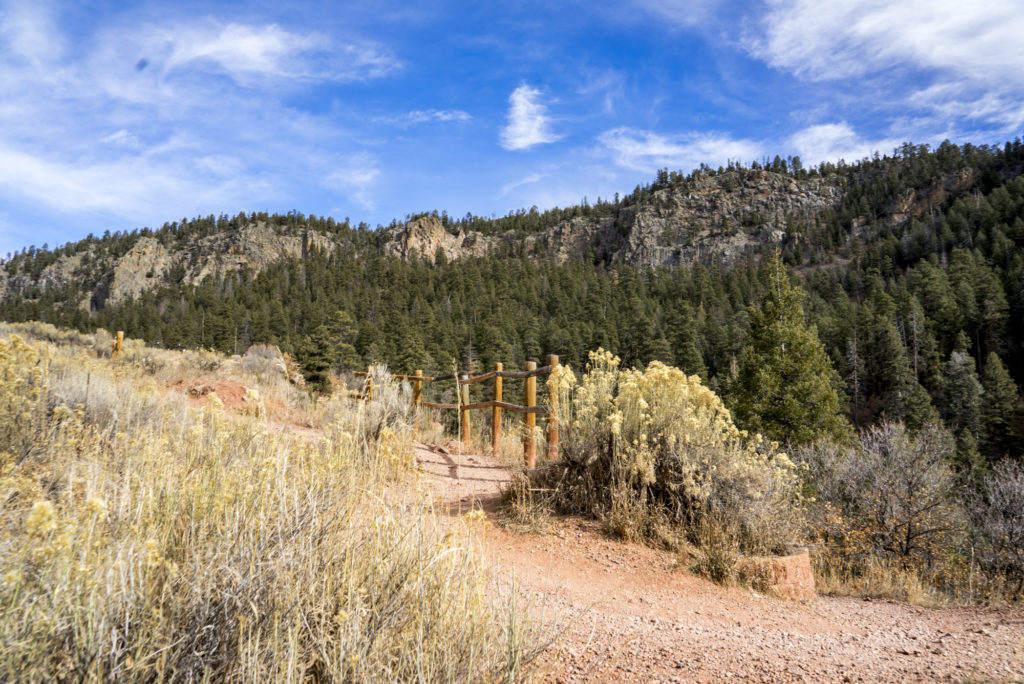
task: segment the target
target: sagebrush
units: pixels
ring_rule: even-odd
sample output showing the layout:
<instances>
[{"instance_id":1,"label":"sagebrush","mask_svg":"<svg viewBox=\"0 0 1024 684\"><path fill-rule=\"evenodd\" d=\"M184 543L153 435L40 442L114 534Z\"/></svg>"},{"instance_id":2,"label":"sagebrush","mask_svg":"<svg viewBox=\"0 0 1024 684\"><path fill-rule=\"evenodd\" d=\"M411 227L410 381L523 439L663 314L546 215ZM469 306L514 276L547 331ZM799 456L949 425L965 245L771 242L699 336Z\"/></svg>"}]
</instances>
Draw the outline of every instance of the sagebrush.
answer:
<instances>
[{"instance_id":1,"label":"sagebrush","mask_svg":"<svg viewBox=\"0 0 1024 684\"><path fill-rule=\"evenodd\" d=\"M296 436L280 433L259 417L233 414L210 405L199 411L167 392L136 361L97 359L96 349L35 345L13 335L0 343L0 678L6 681L92 680L399 681L504 680L518 677L531 656L528 626L513 599L493 600L472 529L442 526L419 498L391 485L407 470L410 442L385 406L331 404L331 422L323 434Z\"/></svg>"},{"instance_id":2,"label":"sagebrush","mask_svg":"<svg viewBox=\"0 0 1024 684\"><path fill-rule=\"evenodd\" d=\"M535 475L536 481L555 490L554 502L562 511L599 516L611 531L622 537L653 539L670 545L686 542L698 545L709 538L709 526L730 528L714 537L728 540L733 551L755 554L784 552L798 539L802 515L797 468L773 443L738 430L718 396L702 384L698 378L656 361L643 370L622 369L616 356L601 350L591 353L589 365L578 383L567 369L549 379L563 396L559 403L563 462L551 465Z\"/></svg>"}]
</instances>

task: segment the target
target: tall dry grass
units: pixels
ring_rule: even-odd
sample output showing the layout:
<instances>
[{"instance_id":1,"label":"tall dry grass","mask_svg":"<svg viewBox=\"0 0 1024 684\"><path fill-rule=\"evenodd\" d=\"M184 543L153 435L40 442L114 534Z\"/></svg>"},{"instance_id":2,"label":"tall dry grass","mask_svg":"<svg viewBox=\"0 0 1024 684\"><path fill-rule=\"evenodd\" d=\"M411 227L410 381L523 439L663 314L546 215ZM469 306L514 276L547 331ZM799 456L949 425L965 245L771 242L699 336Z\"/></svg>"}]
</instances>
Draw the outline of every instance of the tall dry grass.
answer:
<instances>
[{"instance_id":1,"label":"tall dry grass","mask_svg":"<svg viewBox=\"0 0 1024 684\"><path fill-rule=\"evenodd\" d=\"M139 353L114 362L99 358L88 340L56 340L79 347L27 343L16 335L0 339L0 680L78 680L413 681L512 680L532 657L530 632L512 595L494 599L472 527L456 529L438 520L411 488L390 486L408 473L410 447L406 423L384 403L346 408L340 403L319 409L331 418L322 434L299 438L271 431L262 418L227 413L212 406L199 411L165 392Z\"/></svg>"}]
</instances>

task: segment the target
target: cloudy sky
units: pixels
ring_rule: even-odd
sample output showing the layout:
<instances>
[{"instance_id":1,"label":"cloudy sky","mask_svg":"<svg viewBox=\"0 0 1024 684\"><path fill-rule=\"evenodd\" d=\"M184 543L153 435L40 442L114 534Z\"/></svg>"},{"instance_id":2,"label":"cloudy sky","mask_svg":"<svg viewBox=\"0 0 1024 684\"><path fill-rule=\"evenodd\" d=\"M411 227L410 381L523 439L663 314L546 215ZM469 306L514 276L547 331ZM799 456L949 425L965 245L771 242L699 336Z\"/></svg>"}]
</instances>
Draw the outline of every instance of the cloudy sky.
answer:
<instances>
[{"instance_id":1,"label":"cloudy sky","mask_svg":"<svg viewBox=\"0 0 1024 684\"><path fill-rule=\"evenodd\" d=\"M890 152L903 141L1001 143L1024 131L1024 23L1019 0L829 0L770 0L761 3L706 0L532 1L322 3L302 2L64 2L0 0L0 256L29 244L55 246L93 232L128 230L198 215L261 211L297 211L377 224L427 209L498 216L520 207L565 205L631 191L663 167L687 171L694 166L799 154L805 164Z\"/></svg>"}]
</instances>

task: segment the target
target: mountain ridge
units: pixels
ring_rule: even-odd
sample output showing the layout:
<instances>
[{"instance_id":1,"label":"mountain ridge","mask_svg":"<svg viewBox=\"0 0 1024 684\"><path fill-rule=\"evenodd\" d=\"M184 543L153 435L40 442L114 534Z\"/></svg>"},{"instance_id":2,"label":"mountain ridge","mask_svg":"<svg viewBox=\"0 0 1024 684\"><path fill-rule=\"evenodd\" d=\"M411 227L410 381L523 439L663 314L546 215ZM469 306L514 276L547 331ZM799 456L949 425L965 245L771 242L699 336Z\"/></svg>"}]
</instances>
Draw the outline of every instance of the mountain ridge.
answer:
<instances>
[{"instance_id":1,"label":"mountain ridge","mask_svg":"<svg viewBox=\"0 0 1024 684\"><path fill-rule=\"evenodd\" d=\"M500 254L550 259L559 264L584 258L637 267L672 267L731 260L798 240L806 225L828 221L840 210L845 194L841 175L795 177L789 174L760 169L735 168L722 172L699 172L649 190L640 189L617 204L582 205L590 212L561 219L538 231L511 230L488 232L448 224L436 214L424 214L379 230L376 240L380 255L433 260L441 254L449 261ZM119 239L129 244L124 249L99 254L97 240L85 240L48 252L34 249L35 263L17 258L0 268L0 301L10 301L50 290L80 289L77 306L91 312L130 300L155 287L197 286L208 276L219 277L245 268L256 272L287 258L302 258L315 249L331 253L352 243L344 231L318 230L308 221L279 222L280 216L240 215L232 219L204 219L217 225L214 231L180 240L173 229L159 237L147 230L125 234ZM891 213L897 220L920 214L924 209L913 192L893 205ZM975 182L976 173L970 172L968 186ZM962 192L963 182L953 185Z\"/></svg>"}]
</instances>

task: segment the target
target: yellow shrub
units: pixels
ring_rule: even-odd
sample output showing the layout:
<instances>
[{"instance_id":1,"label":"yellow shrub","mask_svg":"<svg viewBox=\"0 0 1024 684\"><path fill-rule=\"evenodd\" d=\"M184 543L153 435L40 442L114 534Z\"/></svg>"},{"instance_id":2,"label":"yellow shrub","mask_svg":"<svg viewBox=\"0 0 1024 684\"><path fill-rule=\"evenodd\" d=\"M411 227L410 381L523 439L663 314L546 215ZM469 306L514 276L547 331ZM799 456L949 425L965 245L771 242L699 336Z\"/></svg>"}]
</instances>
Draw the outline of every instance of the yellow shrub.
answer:
<instances>
[{"instance_id":1,"label":"yellow shrub","mask_svg":"<svg viewBox=\"0 0 1024 684\"><path fill-rule=\"evenodd\" d=\"M324 435L289 436L268 429L263 419L217 410L190 409L184 399L161 391L131 363L98 360L74 350L53 350L53 372L47 376L46 355L15 338L0 341L0 618L0 681L112 680L369 681L414 680L447 681L515 679L528 655L523 632L503 634L508 609L491 599L472 528L454 535L430 514L428 503L412 498L396 500L395 479L408 472L409 436L375 415L361 416L339 410L337 422L360 430L331 429Z\"/></svg>"},{"instance_id":2,"label":"yellow shrub","mask_svg":"<svg viewBox=\"0 0 1024 684\"><path fill-rule=\"evenodd\" d=\"M737 429L718 395L702 385L699 378L654 361L644 370L621 370L618 357L601 350L591 353L587 371L561 410L562 440L566 464L544 477L560 482L559 505L566 510L601 514L615 531L625 536L670 538L665 525L698 542L696 531L712 514L715 520L731 520L738 543L745 551L760 553L782 550L796 538L799 519L798 477L794 464L774 445Z\"/></svg>"}]
</instances>

